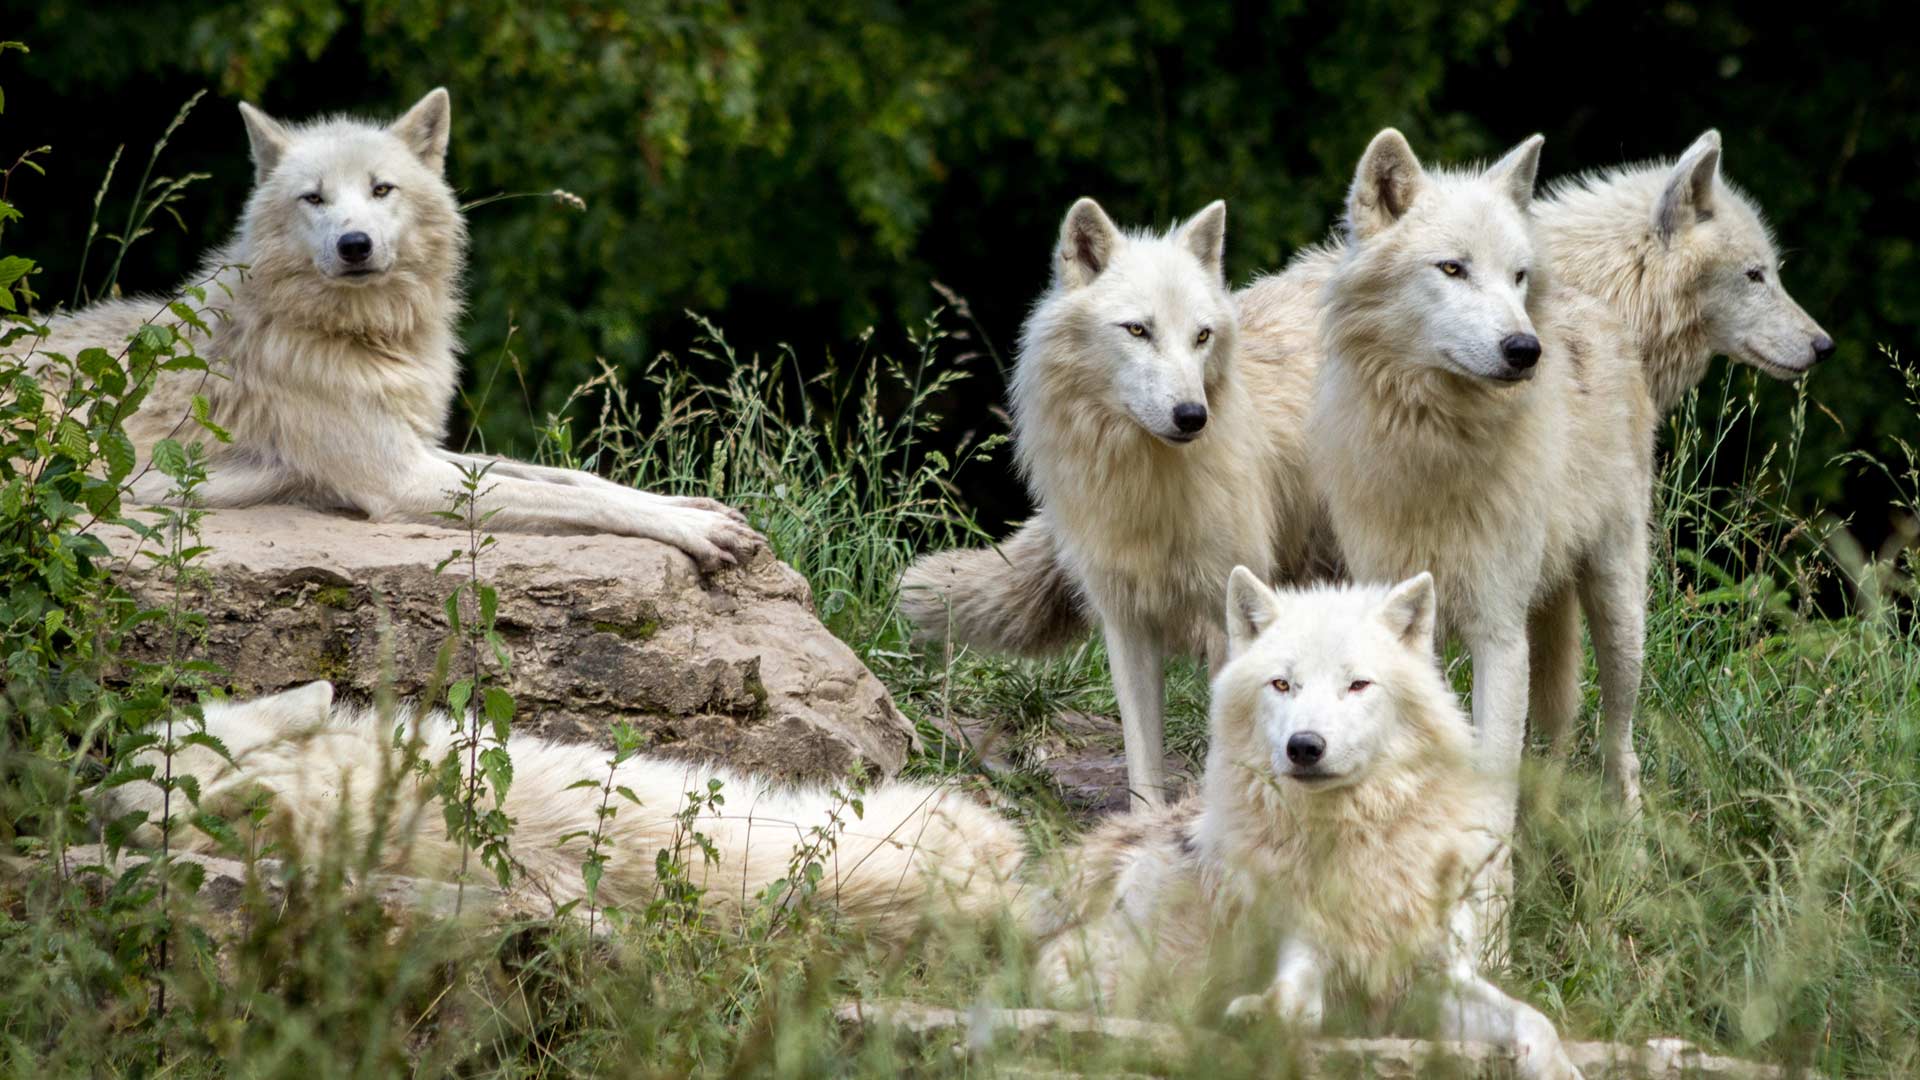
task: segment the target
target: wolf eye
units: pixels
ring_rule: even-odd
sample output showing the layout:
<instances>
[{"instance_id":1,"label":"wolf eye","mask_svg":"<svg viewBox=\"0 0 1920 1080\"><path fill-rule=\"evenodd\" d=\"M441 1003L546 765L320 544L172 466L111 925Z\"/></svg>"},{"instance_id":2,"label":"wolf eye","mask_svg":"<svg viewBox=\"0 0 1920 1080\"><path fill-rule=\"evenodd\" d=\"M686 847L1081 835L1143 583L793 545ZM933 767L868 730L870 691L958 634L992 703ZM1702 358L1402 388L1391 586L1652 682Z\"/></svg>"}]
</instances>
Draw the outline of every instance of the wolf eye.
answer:
<instances>
[{"instance_id":1,"label":"wolf eye","mask_svg":"<svg viewBox=\"0 0 1920 1080\"><path fill-rule=\"evenodd\" d=\"M1463 277L1466 273L1466 267L1462 261L1449 259L1437 262L1437 268L1446 275L1450 277Z\"/></svg>"},{"instance_id":2,"label":"wolf eye","mask_svg":"<svg viewBox=\"0 0 1920 1080\"><path fill-rule=\"evenodd\" d=\"M1128 322L1120 324L1131 336L1138 338L1146 338L1148 335L1148 330L1143 324L1136 322Z\"/></svg>"},{"instance_id":3,"label":"wolf eye","mask_svg":"<svg viewBox=\"0 0 1920 1080\"><path fill-rule=\"evenodd\" d=\"M314 206L322 205L325 202L323 196L317 192L311 192L301 196L301 201Z\"/></svg>"},{"instance_id":4,"label":"wolf eye","mask_svg":"<svg viewBox=\"0 0 1920 1080\"><path fill-rule=\"evenodd\" d=\"M1757 267L1746 270L1746 275L1747 279L1755 283L1762 283L1765 279L1765 274L1763 269Z\"/></svg>"},{"instance_id":5,"label":"wolf eye","mask_svg":"<svg viewBox=\"0 0 1920 1080\"><path fill-rule=\"evenodd\" d=\"M1523 269L1516 272L1514 281L1516 285L1524 285L1527 275L1527 271Z\"/></svg>"},{"instance_id":6,"label":"wolf eye","mask_svg":"<svg viewBox=\"0 0 1920 1080\"><path fill-rule=\"evenodd\" d=\"M1196 337L1196 345L1203 345L1210 341L1211 335L1211 328L1202 328L1198 333Z\"/></svg>"},{"instance_id":7,"label":"wolf eye","mask_svg":"<svg viewBox=\"0 0 1920 1080\"><path fill-rule=\"evenodd\" d=\"M1355 679L1350 684L1348 689L1350 693L1358 693L1364 691L1372 685L1371 680L1363 679Z\"/></svg>"},{"instance_id":8,"label":"wolf eye","mask_svg":"<svg viewBox=\"0 0 1920 1080\"><path fill-rule=\"evenodd\" d=\"M1286 678L1277 678L1271 681L1272 687L1277 691L1283 694L1290 693L1292 689L1291 683Z\"/></svg>"},{"instance_id":9,"label":"wolf eye","mask_svg":"<svg viewBox=\"0 0 1920 1080\"><path fill-rule=\"evenodd\" d=\"M394 190L394 185L390 183L383 182L374 184L371 190L371 194L376 198L384 198Z\"/></svg>"}]
</instances>

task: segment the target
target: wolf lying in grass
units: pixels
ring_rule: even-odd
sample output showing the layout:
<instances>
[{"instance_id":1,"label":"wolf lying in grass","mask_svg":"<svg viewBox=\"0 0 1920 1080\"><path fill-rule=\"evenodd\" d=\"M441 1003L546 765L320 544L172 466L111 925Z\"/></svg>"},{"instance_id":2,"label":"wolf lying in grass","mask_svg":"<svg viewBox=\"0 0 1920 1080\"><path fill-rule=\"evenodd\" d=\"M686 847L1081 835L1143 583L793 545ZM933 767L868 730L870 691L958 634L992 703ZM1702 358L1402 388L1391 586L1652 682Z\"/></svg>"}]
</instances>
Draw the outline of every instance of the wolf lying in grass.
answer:
<instances>
[{"instance_id":1,"label":"wolf lying in grass","mask_svg":"<svg viewBox=\"0 0 1920 1080\"><path fill-rule=\"evenodd\" d=\"M514 770L503 810L513 822L510 852L529 889L558 905L586 897L581 865L609 782L615 789L601 847L608 854L596 903L631 909L643 907L656 895L656 853L674 850L706 902L724 916L736 914L770 885L789 876L796 847L816 846L819 828L833 837L819 852L825 871L817 893L867 932L886 939L904 938L927 912L985 918L1010 906L1024 850L1018 831L956 789L902 781L886 782L859 796L860 810L825 787L790 787L718 768L642 756L625 759L609 774L609 753L600 748L514 735L507 744ZM202 807L241 824L245 808L262 793L272 796L265 836L313 858L334 842L364 851L378 822L386 822L376 870L419 877L451 880L462 865L461 844L448 836L432 781L405 770L409 757L438 766L456 738L446 714L430 714L417 725L385 720L374 710L334 704L331 684L317 681L270 697L204 706L205 730L225 745L230 761L204 745L188 744L174 755L173 773L196 778ZM144 810L134 841L158 846L162 792L151 781L138 780L97 790L98 815L109 820ZM173 839L181 849L219 853L219 842L201 830L181 828ZM718 858L710 862L690 832L710 840ZM138 760L160 767L158 749L147 748ZM172 808L179 822L185 798L177 795ZM683 821L683 812L697 799L700 808ZM621 787L637 796L637 806L617 792ZM714 780L720 802L709 805Z\"/></svg>"},{"instance_id":2,"label":"wolf lying in grass","mask_svg":"<svg viewBox=\"0 0 1920 1080\"><path fill-rule=\"evenodd\" d=\"M1550 1021L1479 975L1480 927L1471 898L1505 843L1503 788L1472 764L1472 732L1434 656L1435 589L1426 573L1394 587L1325 587L1276 593L1242 567L1233 574L1226 600L1230 658L1214 682L1207 767L1197 794L1176 805L1110 820L1063 860L1037 971L1055 1000L1135 1011L1151 1002L1204 1001L1241 956L1274 957L1264 989L1230 999L1230 1017L1274 1016L1311 1031L1321 1023L1332 993L1346 989L1377 1006L1388 1005L1421 982L1436 984L1443 1037L1511 1044L1524 1076L1578 1077Z\"/></svg>"},{"instance_id":3,"label":"wolf lying in grass","mask_svg":"<svg viewBox=\"0 0 1920 1080\"><path fill-rule=\"evenodd\" d=\"M450 99L435 89L389 126L337 117L288 126L242 104L257 180L231 241L209 254L194 281L206 286L209 338L193 343L212 370L163 371L125 428L143 467L161 439L196 440L200 431L190 416L196 394L208 401L211 421L232 433L230 444L205 439L209 475L194 497L211 508L288 503L357 511L375 520L435 523L468 469L492 462L477 508L496 530L542 533L601 532L651 538L680 548L707 570L733 564L763 542L736 511L709 498L658 495L618 485L590 473L463 454L442 447L460 374L456 337L467 237L457 198L443 175L449 139ZM169 316L161 299L112 299L48 320L48 336L25 339L27 369L45 381L64 379L66 368L48 353L74 360L89 347L120 355L145 323ZM161 471L141 469L131 491L136 500L155 503L168 496L171 482Z\"/></svg>"},{"instance_id":4,"label":"wolf lying in grass","mask_svg":"<svg viewBox=\"0 0 1920 1080\"><path fill-rule=\"evenodd\" d=\"M1438 984L1444 1035L1512 1044L1528 1076L1576 1077L1548 1020L1477 974L1480 932L1468 900L1505 844L1501 791L1469 763L1470 730L1434 656L1435 588L1426 574L1395 587L1332 587L1276 593L1239 567L1227 587L1227 658L1214 686L1210 756L1200 791L1177 805L1123 815L1051 857L1029 861L1016 826L952 789L895 780L865 795L858 818L834 794L662 759L629 758L611 776L638 797L607 824L602 904L642 905L655 891L655 853L679 846L708 903L734 912L787 872L794 851L826 827L838 837L819 893L865 931L899 941L925 917L974 920L1008 914L1038 939L1037 994L1055 1004L1150 1012L1223 986L1252 941L1272 947L1249 993L1230 1002L1233 1017L1271 1013L1310 1030L1320 1023L1329 993L1348 988L1374 1004L1390 1004L1419 984ZM334 706L325 682L266 699L205 707L207 730L227 745L233 763L196 744L177 754L173 772L197 777L203 806L231 814L262 789L274 795L267 827L313 851L343 825L364 845L381 791L398 790L380 867L417 876L450 877L460 864L425 781L401 774L393 731L367 711ZM509 742L515 773L505 810L515 821L511 849L533 886L561 902L581 896L582 834L595 828L600 780L608 774L605 751L516 736ZM95 793L100 815L159 814L159 789L142 779ZM714 844L710 865L686 839L678 814L719 778L725 805L698 809L690 825ZM447 719L436 715L423 728L421 754L435 761L448 749ZM182 832L182 844L211 850L208 836ZM136 837L158 839L150 823Z\"/></svg>"}]
</instances>

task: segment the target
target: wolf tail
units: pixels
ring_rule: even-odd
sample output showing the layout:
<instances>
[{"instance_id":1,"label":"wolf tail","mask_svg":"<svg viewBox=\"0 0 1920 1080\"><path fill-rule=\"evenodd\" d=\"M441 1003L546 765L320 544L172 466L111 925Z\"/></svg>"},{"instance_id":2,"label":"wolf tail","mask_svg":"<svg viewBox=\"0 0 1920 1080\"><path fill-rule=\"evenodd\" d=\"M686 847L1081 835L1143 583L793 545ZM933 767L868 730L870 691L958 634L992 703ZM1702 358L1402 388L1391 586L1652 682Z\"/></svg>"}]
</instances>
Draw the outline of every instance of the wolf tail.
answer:
<instances>
[{"instance_id":1,"label":"wolf tail","mask_svg":"<svg viewBox=\"0 0 1920 1080\"><path fill-rule=\"evenodd\" d=\"M996 546L929 553L916 559L901 576L899 605L921 641L948 641L992 653L1021 656L1042 656L1060 651L1084 636L1090 625L1080 590L1061 565L1051 527L1045 518L1036 516Z\"/></svg>"}]
</instances>

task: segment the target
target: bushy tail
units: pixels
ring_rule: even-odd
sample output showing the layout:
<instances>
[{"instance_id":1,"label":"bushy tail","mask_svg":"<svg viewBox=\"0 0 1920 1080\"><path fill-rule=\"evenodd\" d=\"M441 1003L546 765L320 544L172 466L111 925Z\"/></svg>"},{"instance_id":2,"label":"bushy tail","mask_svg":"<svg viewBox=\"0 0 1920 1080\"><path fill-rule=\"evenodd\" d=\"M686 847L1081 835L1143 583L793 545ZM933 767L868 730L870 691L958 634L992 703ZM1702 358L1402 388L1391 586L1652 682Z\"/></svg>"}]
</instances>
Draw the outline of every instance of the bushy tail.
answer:
<instances>
[{"instance_id":1,"label":"bushy tail","mask_svg":"<svg viewBox=\"0 0 1920 1080\"><path fill-rule=\"evenodd\" d=\"M929 553L915 560L901 576L899 605L921 641L950 641L987 652L1020 656L1041 656L1057 652L1078 641L1090 627L1081 594L1058 560L1055 539L1045 518L1035 517L996 546Z\"/></svg>"}]
</instances>

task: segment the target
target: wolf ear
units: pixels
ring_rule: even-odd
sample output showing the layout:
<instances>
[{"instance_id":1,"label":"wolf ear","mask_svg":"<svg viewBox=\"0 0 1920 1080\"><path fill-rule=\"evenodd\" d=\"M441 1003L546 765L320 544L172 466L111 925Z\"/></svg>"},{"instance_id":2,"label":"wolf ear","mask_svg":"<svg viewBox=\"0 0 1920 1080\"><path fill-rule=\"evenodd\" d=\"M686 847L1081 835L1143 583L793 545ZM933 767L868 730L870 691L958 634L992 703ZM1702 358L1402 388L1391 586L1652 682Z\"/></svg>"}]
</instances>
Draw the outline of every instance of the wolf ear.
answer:
<instances>
[{"instance_id":1,"label":"wolf ear","mask_svg":"<svg viewBox=\"0 0 1920 1080\"><path fill-rule=\"evenodd\" d=\"M1227 587L1226 617L1230 657L1240 655L1267 629L1278 619L1280 607L1278 595L1245 566L1236 566L1231 575Z\"/></svg>"},{"instance_id":2,"label":"wolf ear","mask_svg":"<svg viewBox=\"0 0 1920 1080\"><path fill-rule=\"evenodd\" d=\"M449 140L450 110L450 96L446 88L436 88L426 95L388 128L389 132L406 144L421 161L436 172L443 171Z\"/></svg>"},{"instance_id":3,"label":"wolf ear","mask_svg":"<svg viewBox=\"0 0 1920 1080\"><path fill-rule=\"evenodd\" d=\"M1714 192L1721 154L1721 138L1717 130L1710 129L1699 137L1682 155L1670 171L1655 208L1653 227L1663 241L1701 221L1711 218L1714 208Z\"/></svg>"},{"instance_id":4,"label":"wolf ear","mask_svg":"<svg viewBox=\"0 0 1920 1080\"><path fill-rule=\"evenodd\" d=\"M1535 134L1516 146L1487 169L1484 177L1487 181L1501 186L1522 213L1530 212L1544 135Z\"/></svg>"},{"instance_id":5,"label":"wolf ear","mask_svg":"<svg viewBox=\"0 0 1920 1080\"><path fill-rule=\"evenodd\" d=\"M238 105L249 139L251 156L256 169L256 183L264 181L280 161L292 137L285 127L260 109L243 101Z\"/></svg>"},{"instance_id":6,"label":"wolf ear","mask_svg":"<svg viewBox=\"0 0 1920 1080\"><path fill-rule=\"evenodd\" d=\"M305 728L324 724L330 720L334 694L334 686L328 680L317 680L271 695L240 703L276 728L287 729Z\"/></svg>"},{"instance_id":7,"label":"wolf ear","mask_svg":"<svg viewBox=\"0 0 1920 1080\"><path fill-rule=\"evenodd\" d=\"M1175 238L1191 252L1209 272L1224 282L1224 249L1226 218L1226 203L1222 200L1215 200L1180 227Z\"/></svg>"},{"instance_id":8,"label":"wolf ear","mask_svg":"<svg viewBox=\"0 0 1920 1080\"><path fill-rule=\"evenodd\" d=\"M1428 651L1432 650L1436 612L1436 591L1431 573L1423 572L1399 584L1390 591L1381 609L1381 618L1390 630L1408 647Z\"/></svg>"},{"instance_id":9,"label":"wolf ear","mask_svg":"<svg viewBox=\"0 0 1920 1080\"><path fill-rule=\"evenodd\" d=\"M1120 232L1094 199L1083 197L1071 207L1062 224L1055 259L1056 278L1074 289L1089 284L1106 268L1121 240Z\"/></svg>"},{"instance_id":10,"label":"wolf ear","mask_svg":"<svg viewBox=\"0 0 1920 1080\"><path fill-rule=\"evenodd\" d=\"M1347 228L1351 239L1365 239L1387 228L1407 212L1426 184L1425 173L1404 136L1394 128L1386 128L1373 138L1359 163L1347 200Z\"/></svg>"}]
</instances>

